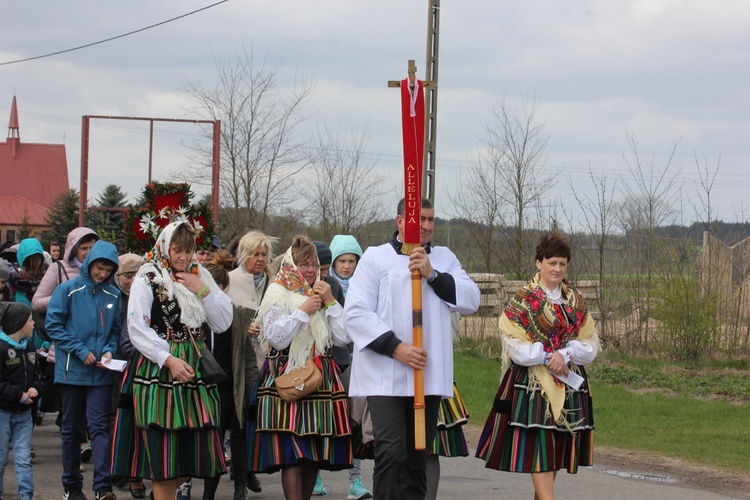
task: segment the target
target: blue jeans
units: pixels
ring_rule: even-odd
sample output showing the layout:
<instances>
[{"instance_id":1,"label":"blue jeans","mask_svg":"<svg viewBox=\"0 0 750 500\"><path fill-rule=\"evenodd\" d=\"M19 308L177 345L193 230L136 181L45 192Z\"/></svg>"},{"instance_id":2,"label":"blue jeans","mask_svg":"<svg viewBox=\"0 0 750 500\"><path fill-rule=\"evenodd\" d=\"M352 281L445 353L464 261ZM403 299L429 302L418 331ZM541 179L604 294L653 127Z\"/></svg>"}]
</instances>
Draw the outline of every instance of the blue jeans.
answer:
<instances>
[{"instance_id":1,"label":"blue jeans","mask_svg":"<svg viewBox=\"0 0 750 500\"><path fill-rule=\"evenodd\" d=\"M93 468L93 487L95 491L103 488L112 489L111 470L111 432L110 417L112 390L112 385L98 386L79 386L67 384L59 384L63 415L61 428L63 473L62 480L63 487L67 489L82 489L83 477L80 471L81 454L80 453L80 444L85 441L85 435L81 435L83 425L86 421L91 441Z\"/></svg>"},{"instance_id":2,"label":"blue jeans","mask_svg":"<svg viewBox=\"0 0 750 500\"><path fill-rule=\"evenodd\" d=\"M30 409L19 413L12 413L0 410L0 497L2 496L3 488L4 471L8 463L8 458L10 443L13 442L14 467L18 486L18 494L21 500L32 499L34 491L33 476L31 461L32 433L33 422Z\"/></svg>"}]
</instances>

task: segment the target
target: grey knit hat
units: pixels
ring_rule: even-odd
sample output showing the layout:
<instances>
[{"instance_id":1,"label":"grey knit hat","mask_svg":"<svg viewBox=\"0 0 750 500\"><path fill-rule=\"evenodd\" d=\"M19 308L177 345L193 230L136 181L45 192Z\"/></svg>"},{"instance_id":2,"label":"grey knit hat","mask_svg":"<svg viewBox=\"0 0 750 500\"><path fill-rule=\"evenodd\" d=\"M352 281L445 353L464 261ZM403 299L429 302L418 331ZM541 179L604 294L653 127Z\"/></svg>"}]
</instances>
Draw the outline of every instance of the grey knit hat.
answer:
<instances>
[{"instance_id":1,"label":"grey knit hat","mask_svg":"<svg viewBox=\"0 0 750 500\"><path fill-rule=\"evenodd\" d=\"M6 261L2 259L0 259L0 279L8 280L9 276L11 272L11 265Z\"/></svg>"}]
</instances>

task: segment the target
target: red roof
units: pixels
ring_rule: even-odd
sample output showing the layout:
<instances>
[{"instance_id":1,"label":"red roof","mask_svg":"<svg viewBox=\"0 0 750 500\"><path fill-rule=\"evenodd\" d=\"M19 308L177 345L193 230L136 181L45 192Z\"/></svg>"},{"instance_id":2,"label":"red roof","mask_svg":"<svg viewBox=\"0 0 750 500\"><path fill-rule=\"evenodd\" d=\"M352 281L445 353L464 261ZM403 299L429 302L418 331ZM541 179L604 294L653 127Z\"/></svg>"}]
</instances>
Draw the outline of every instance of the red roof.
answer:
<instances>
[{"instance_id":1,"label":"red roof","mask_svg":"<svg viewBox=\"0 0 750 500\"><path fill-rule=\"evenodd\" d=\"M61 144L46 144L24 143L20 141L17 112L12 112L11 117L7 142L0 143L0 196L20 196L36 204L49 208L59 195L69 190L67 163L65 145ZM12 109L16 111L16 102L14 97Z\"/></svg>"},{"instance_id":2,"label":"red roof","mask_svg":"<svg viewBox=\"0 0 750 500\"><path fill-rule=\"evenodd\" d=\"M0 225L20 225L25 215L28 221L27 223L32 226L47 226L46 218L48 210L44 207L20 196L16 195L0 195Z\"/></svg>"}]
</instances>

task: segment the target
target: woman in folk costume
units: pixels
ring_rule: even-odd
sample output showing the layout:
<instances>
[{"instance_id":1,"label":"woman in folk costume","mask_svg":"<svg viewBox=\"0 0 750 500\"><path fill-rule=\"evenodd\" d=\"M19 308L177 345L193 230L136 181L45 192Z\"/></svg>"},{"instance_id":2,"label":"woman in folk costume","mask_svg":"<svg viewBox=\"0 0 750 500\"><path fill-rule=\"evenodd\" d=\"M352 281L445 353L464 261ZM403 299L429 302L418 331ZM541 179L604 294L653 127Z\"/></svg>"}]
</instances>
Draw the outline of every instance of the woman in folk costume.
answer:
<instances>
[{"instance_id":1,"label":"woman in folk costume","mask_svg":"<svg viewBox=\"0 0 750 500\"><path fill-rule=\"evenodd\" d=\"M337 470L351 467L352 455L346 393L340 379L339 370L330 353L331 345L345 345L350 341L343 325L343 309L333 297L328 283L319 279L319 263L314 243L304 236L296 236L283 258L278 273L266 292L257 317L262 319L261 344L270 351L262 367L253 404L257 406L257 420L252 459L254 471L271 472L281 469L283 489L286 499L306 499L311 497L318 469ZM323 382L317 390L294 402L286 402L280 398L274 383L275 376L289 370L301 367L311 358L323 376Z\"/></svg>"},{"instance_id":2,"label":"woman in folk costume","mask_svg":"<svg viewBox=\"0 0 750 500\"><path fill-rule=\"evenodd\" d=\"M564 278L571 255L571 245L559 233L551 233L542 237L536 249L536 265L539 273L511 299L500 319L499 326L503 340L503 359L504 375L477 447L477 457L484 459L487 467L505 471L530 473L535 491L535 500L554 499L554 481L558 470L564 468L570 473L576 473L579 465L588 466L593 463L593 436L594 422L591 395L584 365L591 363L599 351L599 342L594 323L580 292Z\"/></svg>"},{"instance_id":3,"label":"woman in folk costume","mask_svg":"<svg viewBox=\"0 0 750 500\"><path fill-rule=\"evenodd\" d=\"M152 479L154 500L174 500L177 487L187 477L209 478L225 472L226 468L220 431L219 396L216 385L203 383L197 350L205 347L205 339L211 331L224 332L231 327L233 316L231 301L218 287L209 273L198 264L195 254L195 232L187 222L175 222L166 226L159 235L153 251L149 252L132 285L128 308L128 327L131 341L136 350L129 363L122 389L120 407L117 412L113 450L113 475Z\"/></svg>"}]
</instances>

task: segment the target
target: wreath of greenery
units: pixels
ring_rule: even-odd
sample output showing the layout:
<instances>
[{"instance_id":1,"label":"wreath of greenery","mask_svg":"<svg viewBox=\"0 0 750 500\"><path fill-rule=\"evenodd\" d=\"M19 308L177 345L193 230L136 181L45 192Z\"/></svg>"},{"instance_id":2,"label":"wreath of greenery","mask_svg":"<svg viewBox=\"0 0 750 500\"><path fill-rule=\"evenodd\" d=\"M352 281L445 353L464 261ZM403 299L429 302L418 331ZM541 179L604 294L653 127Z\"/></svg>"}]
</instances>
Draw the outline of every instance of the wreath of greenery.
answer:
<instances>
[{"instance_id":1,"label":"wreath of greenery","mask_svg":"<svg viewBox=\"0 0 750 500\"><path fill-rule=\"evenodd\" d=\"M197 233L196 242L196 249L210 249L212 240L215 233L213 214L207 202L190 204L194 195L191 191L189 183L161 183L155 182L146 185L137 207L129 208L125 213L124 220L125 244L128 251L140 254L152 249L160 231L171 222L184 221L190 223Z\"/></svg>"}]
</instances>

